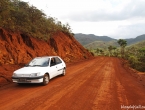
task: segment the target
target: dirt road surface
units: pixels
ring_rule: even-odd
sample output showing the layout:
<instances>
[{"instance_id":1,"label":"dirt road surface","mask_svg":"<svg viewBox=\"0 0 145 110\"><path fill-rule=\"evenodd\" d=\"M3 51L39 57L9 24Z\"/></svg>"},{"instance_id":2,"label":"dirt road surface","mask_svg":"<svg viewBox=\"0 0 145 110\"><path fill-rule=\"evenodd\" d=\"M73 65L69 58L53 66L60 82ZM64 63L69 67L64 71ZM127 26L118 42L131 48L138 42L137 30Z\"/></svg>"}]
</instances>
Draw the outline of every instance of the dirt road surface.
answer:
<instances>
[{"instance_id":1,"label":"dirt road surface","mask_svg":"<svg viewBox=\"0 0 145 110\"><path fill-rule=\"evenodd\" d=\"M0 110L122 110L127 110L125 107L128 106L138 106L137 110L141 110L145 109L145 86L141 82L141 81L134 77L130 71L122 66L122 62L117 58L100 57L71 64L67 66L66 76L60 76L55 78L51 80L47 86L42 86L39 84L32 84L18 85L14 83L4 86L0 88ZM142 109L140 108L138 107L142 107ZM134 109L129 109L130 110Z\"/></svg>"}]
</instances>

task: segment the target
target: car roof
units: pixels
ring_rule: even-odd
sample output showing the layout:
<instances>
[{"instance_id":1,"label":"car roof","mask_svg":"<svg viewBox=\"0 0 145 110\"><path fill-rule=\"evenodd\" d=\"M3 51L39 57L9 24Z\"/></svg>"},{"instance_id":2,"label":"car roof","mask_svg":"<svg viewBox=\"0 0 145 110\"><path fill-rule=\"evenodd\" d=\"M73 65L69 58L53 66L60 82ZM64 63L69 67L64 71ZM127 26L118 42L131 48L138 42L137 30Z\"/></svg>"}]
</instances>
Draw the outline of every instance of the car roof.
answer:
<instances>
[{"instance_id":1,"label":"car roof","mask_svg":"<svg viewBox=\"0 0 145 110\"><path fill-rule=\"evenodd\" d=\"M48 58L57 57L61 58L58 56L43 56L41 57L34 57L37 58Z\"/></svg>"}]
</instances>

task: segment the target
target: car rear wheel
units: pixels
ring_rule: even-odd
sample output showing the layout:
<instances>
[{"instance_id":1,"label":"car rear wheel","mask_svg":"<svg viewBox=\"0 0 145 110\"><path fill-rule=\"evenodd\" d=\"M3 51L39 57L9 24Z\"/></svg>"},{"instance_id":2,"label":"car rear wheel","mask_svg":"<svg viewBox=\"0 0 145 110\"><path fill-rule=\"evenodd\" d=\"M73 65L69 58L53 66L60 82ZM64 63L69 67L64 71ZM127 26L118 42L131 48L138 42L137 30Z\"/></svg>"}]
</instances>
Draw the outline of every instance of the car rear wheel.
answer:
<instances>
[{"instance_id":1,"label":"car rear wheel","mask_svg":"<svg viewBox=\"0 0 145 110\"><path fill-rule=\"evenodd\" d=\"M16 83L19 85L24 85L26 83Z\"/></svg>"},{"instance_id":2,"label":"car rear wheel","mask_svg":"<svg viewBox=\"0 0 145 110\"><path fill-rule=\"evenodd\" d=\"M64 67L62 74L64 77L66 73L66 71Z\"/></svg>"},{"instance_id":3,"label":"car rear wheel","mask_svg":"<svg viewBox=\"0 0 145 110\"><path fill-rule=\"evenodd\" d=\"M43 78L43 85L47 85L49 82L49 77L46 73Z\"/></svg>"}]
</instances>

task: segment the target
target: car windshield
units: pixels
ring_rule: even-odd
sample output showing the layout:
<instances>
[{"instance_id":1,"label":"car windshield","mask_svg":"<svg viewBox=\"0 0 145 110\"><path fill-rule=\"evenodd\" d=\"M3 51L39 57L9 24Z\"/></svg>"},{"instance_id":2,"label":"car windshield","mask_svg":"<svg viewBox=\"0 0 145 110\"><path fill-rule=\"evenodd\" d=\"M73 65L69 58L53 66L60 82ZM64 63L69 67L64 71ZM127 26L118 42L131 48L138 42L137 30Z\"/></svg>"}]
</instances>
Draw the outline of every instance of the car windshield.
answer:
<instances>
[{"instance_id":1,"label":"car windshield","mask_svg":"<svg viewBox=\"0 0 145 110\"><path fill-rule=\"evenodd\" d=\"M42 66L42 67L50 65L49 64L49 58L36 58L31 61L30 62L27 66Z\"/></svg>"}]
</instances>

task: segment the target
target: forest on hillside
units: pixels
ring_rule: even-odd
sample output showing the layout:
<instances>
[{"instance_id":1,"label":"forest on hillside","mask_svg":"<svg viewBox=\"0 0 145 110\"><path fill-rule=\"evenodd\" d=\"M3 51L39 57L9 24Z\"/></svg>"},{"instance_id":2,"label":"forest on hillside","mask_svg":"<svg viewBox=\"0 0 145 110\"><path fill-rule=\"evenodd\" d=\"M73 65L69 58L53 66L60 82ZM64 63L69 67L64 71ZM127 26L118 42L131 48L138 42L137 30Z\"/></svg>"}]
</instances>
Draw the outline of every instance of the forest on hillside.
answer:
<instances>
[{"instance_id":1,"label":"forest on hillside","mask_svg":"<svg viewBox=\"0 0 145 110\"><path fill-rule=\"evenodd\" d=\"M60 31L65 33L69 35L70 36L74 35L73 34L70 27L68 23L64 24L63 24L55 18L49 16L49 17L45 15L42 11L38 9L34 6L30 6L27 2L25 2L18 0L0 0L0 27L13 31L18 31L28 35L31 36L41 39L46 40L53 36L55 33Z\"/></svg>"}]
</instances>

